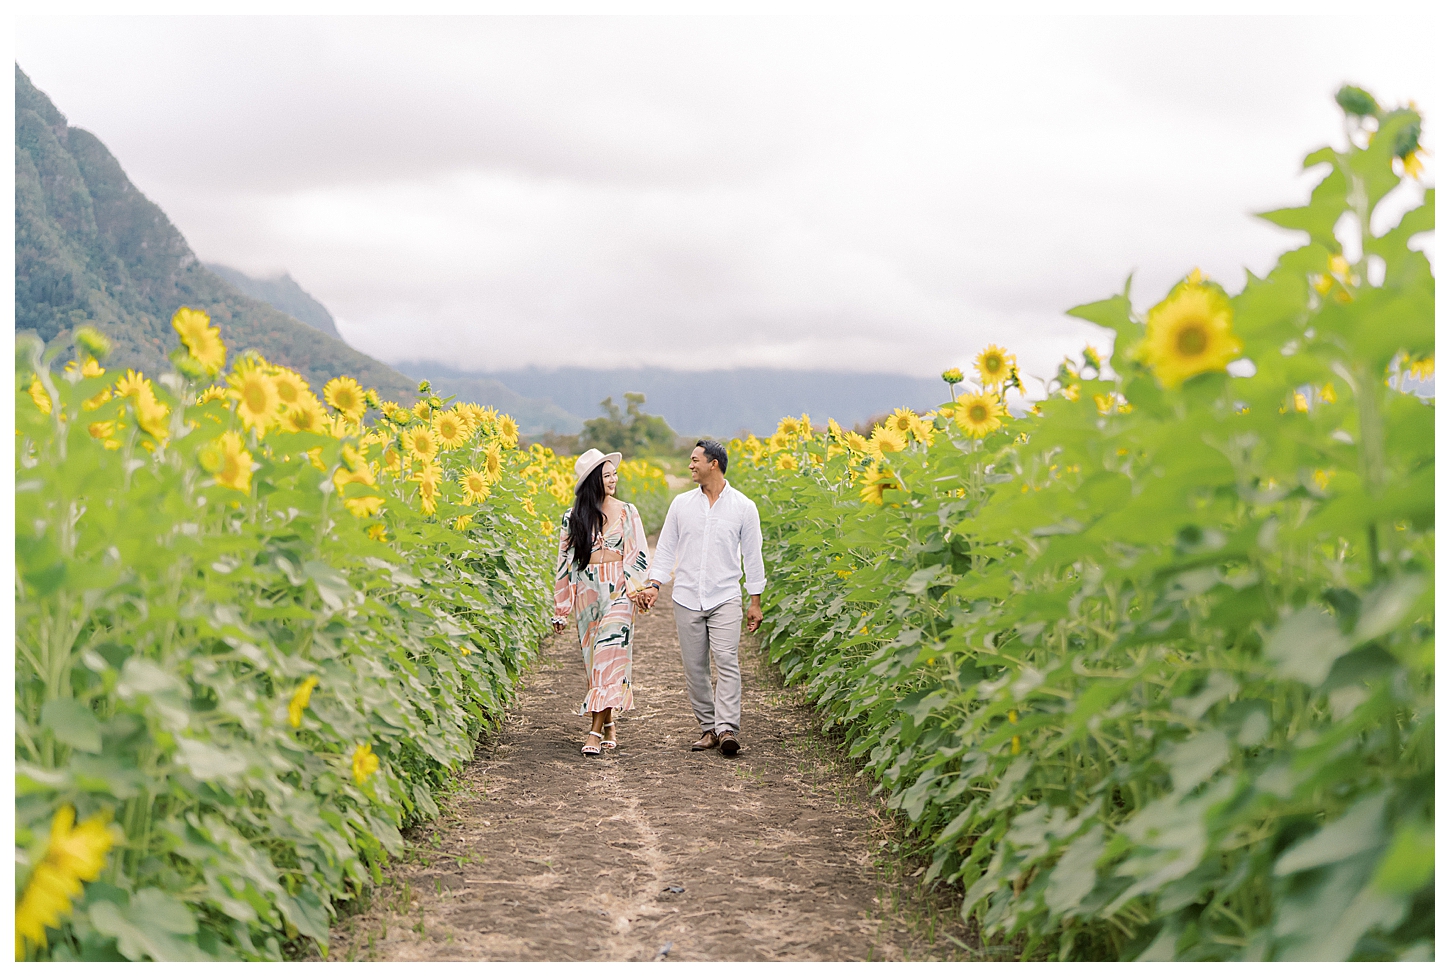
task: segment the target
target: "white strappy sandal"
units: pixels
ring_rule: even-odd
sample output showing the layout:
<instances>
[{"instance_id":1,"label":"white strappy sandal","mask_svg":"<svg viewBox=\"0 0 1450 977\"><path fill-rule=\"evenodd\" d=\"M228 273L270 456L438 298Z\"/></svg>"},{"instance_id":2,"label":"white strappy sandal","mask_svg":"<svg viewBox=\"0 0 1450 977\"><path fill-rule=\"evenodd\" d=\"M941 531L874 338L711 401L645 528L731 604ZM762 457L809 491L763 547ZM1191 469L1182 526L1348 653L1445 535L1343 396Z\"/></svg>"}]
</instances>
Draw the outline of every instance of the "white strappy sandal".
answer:
<instances>
[{"instance_id":1,"label":"white strappy sandal","mask_svg":"<svg viewBox=\"0 0 1450 977\"><path fill-rule=\"evenodd\" d=\"M603 749L612 750L617 748L617 742L612 738L613 734L611 734L611 738L607 739L602 739L600 745ZM610 729L616 726L614 721L603 724L603 729Z\"/></svg>"},{"instance_id":2,"label":"white strappy sandal","mask_svg":"<svg viewBox=\"0 0 1450 977\"><path fill-rule=\"evenodd\" d=\"M601 752L600 746L592 744L586 742L581 748L581 753L585 755L599 755ZM604 738L602 733L591 730L585 735L599 737L602 743Z\"/></svg>"}]
</instances>

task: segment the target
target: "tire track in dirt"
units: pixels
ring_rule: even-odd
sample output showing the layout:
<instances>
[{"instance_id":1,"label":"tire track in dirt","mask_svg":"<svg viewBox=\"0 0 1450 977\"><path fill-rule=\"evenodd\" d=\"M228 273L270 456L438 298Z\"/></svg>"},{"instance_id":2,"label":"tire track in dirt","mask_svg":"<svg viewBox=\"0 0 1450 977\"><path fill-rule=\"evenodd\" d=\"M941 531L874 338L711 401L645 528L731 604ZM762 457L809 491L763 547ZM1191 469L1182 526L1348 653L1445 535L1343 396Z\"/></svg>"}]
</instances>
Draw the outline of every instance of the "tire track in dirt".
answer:
<instances>
[{"instance_id":1,"label":"tire track in dirt","mask_svg":"<svg viewBox=\"0 0 1450 977\"><path fill-rule=\"evenodd\" d=\"M594 759L579 754L587 720L572 714L585 693L585 674L572 627L546 642L496 740L483 746L439 820L410 832L411 855L388 868L389 884L373 895L371 908L346 918L334 929L331 959L444 960L654 960L779 960L958 959L978 956L949 899L925 900L910 881L882 882L884 854L894 830L863 782L843 769L836 750L811 731L812 712L775 683L750 639L742 642L744 748L736 758L688 751L698 732L687 699L668 590L654 611L638 616L635 643L635 709L618 722L619 750Z\"/></svg>"}]
</instances>

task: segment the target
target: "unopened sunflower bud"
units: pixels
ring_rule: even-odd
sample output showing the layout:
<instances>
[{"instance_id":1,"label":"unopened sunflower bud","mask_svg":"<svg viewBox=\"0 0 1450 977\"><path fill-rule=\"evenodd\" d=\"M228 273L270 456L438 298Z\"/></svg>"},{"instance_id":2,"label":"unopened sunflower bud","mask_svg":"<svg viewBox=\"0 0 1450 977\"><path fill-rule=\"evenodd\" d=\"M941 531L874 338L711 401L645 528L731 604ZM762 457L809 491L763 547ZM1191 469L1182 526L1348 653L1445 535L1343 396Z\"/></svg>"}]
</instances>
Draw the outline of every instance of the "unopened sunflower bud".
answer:
<instances>
[{"instance_id":1,"label":"unopened sunflower bud","mask_svg":"<svg viewBox=\"0 0 1450 977\"><path fill-rule=\"evenodd\" d=\"M205 366L198 360L187 353L184 347L177 347L170 353L169 358L183 376L192 381L201 381L210 375Z\"/></svg>"},{"instance_id":2,"label":"unopened sunflower bud","mask_svg":"<svg viewBox=\"0 0 1450 977\"><path fill-rule=\"evenodd\" d=\"M76 348L84 354L98 361L104 360L112 351L113 345L109 337L93 327L83 326L76 331L73 338Z\"/></svg>"},{"instance_id":3,"label":"unopened sunflower bud","mask_svg":"<svg viewBox=\"0 0 1450 977\"><path fill-rule=\"evenodd\" d=\"M1356 86L1346 84L1336 93L1335 100L1348 115L1355 116L1374 116L1378 111L1377 101L1365 90Z\"/></svg>"},{"instance_id":4,"label":"unopened sunflower bud","mask_svg":"<svg viewBox=\"0 0 1450 977\"><path fill-rule=\"evenodd\" d=\"M963 371L957 368L952 368L942 372L941 379L951 385L962 383L964 379L964 375Z\"/></svg>"},{"instance_id":5,"label":"unopened sunflower bud","mask_svg":"<svg viewBox=\"0 0 1450 977\"><path fill-rule=\"evenodd\" d=\"M418 389L419 393L426 394L431 390L431 383L425 379L418 383Z\"/></svg>"},{"instance_id":6,"label":"unopened sunflower bud","mask_svg":"<svg viewBox=\"0 0 1450 977\"><path fill-rule=\"evenodd\" d=\"M1419 140L1421 133L1421 125L1420 120L1416 118L1401 129L1396 133L1393 151L1394 155L1401 159L1406 159L1419 148Z\"/></svg>"}]
</instances>

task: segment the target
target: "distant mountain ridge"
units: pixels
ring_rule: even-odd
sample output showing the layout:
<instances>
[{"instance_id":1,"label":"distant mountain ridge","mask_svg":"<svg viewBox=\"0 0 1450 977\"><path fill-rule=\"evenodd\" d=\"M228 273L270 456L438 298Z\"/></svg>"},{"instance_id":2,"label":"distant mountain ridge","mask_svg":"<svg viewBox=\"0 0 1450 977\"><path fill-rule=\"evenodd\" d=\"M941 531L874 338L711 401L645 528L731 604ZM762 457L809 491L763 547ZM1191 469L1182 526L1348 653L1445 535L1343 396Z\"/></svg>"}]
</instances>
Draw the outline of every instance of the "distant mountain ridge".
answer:
<instances>
[{"instance_id":1,"label":"distant mountain ridge","mask_svg":"<svg viewBox=\"0 0 1450 977\"><path fill-rule=\"evenodd\" d=\"M265 279L254 278L238 270L216 262L206 262L205 266L219 277L247 296L262 302L322 332L343 341L332 316L323 304L308 293L286 272L274 277Z\"/></svg>"},{"instance_id":2,"label":"distant mountain ridge","mask_svg":"<svg viewBox=\"0 0 1450 977\"><path fill-rule=\"evenodd\" d=\"M550 401L578 419L600 416L599 401L612 395L618 404L626 390L646 394L645 413L662 416L678 434L689 437L708 435L725 438L746 429L760 435L774 431L781 416L809 413L814 423L823 424L829 416L848 428L901 406L924 411L948 399L947 386L939 380L891 374L772 369L689 371L650 367L608 370L565 368L477 372L430 362L404 362L395 365L413 375L430 377L436 385L471 380L492 380L524 397ZM578 427L554 429L559 433L577 433Z\"/></svg>"},{"instance_id":3,"label":"distant mountain ridge","mask_svg":"<svg viewBox=\"0 0 1450 977\"><path fill-rule=\"evenodd\" d=\"M404 374L347 346L344 342L243 293L200 263L185 240L163 212L130 182L117 160L92 133L67 125L67 120L17 65L15 73L16 166L15 171L15 330L33 330L48 342L84 323L91 323L112 337L116 349L109 364L157 374L171 368L166 355L178 342L168 323L177 306L185 305L206 310L232 352L255 349L270 360L296 369L317 387L336 375L349 375L388 398L411 404L417 395L416 384Z\"/></svg>"}]
</instances>

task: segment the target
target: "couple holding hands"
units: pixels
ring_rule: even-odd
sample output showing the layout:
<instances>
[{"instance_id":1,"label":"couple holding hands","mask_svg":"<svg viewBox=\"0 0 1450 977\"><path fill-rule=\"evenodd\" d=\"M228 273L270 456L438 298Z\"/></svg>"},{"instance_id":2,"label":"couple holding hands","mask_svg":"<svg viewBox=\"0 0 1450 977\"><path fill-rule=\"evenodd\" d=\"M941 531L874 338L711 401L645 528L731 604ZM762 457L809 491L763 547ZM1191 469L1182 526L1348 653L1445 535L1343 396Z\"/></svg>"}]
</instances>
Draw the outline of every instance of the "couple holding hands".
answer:
<instances>
[{"instance_id":1,"label":"couple holding hands","mask_svg":"<svg viewBox=\"0 0 1450 977\"><path fill-rule=\"evenodd\" d=\"M673 498L652 560L637 509L615 498L621 454L588 449L576 462L575 504L563 517L555 582L554 631L563 632L571 609L575 613L589 689L578 713L593 718L582 752L590 756L617 747L615 716L632 707L632 646L634 610L648 610L658 598L662 584L675 580L672 597L688 692L702 734L691 750L719 749L729 757L739 752L741 681L738 648L742 617L752 633L762 621L760 598L765 586L759 517L755 504L726 481L727 453L717 441L700 440L692 452L688 468L697 488ZM744 608L740 590L742 567L751 604ZM713 657L718 680L712 684L710 663Z\"/></svg>"}]
</instances>

